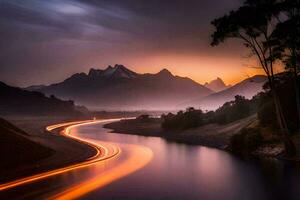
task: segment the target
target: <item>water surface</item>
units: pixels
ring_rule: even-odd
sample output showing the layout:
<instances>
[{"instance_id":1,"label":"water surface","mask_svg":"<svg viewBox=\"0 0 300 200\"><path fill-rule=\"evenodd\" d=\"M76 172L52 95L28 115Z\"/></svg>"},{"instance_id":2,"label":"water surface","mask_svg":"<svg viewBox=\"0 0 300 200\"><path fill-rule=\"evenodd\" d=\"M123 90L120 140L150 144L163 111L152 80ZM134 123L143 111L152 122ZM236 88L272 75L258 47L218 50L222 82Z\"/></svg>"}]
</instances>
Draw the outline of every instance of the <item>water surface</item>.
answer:
<instances>
[{"instance_id":1,"label":"water surface","mask_svg":"<svg viewBox=\"0 0 300 200\"><path fill-rule=\"evenodd\" d=\"M174 143L170 143L161 138L155 137L147 137L112 133L108 133L107 129L103 129L101 124L79 127L76 133L89 138L105 141L142 145L151 148L154 154L153 158L150 163L138 171L115 182L105 187L90 193L82 197L82 199L192 199L205 199L210 200L222 199L227 200L280 199L300 199L300 171L297 165L293 164L285 163L272 159L257 161L244 161L231 155L226 152L210 148L198 146L191 146Z\"/></svg>"}]
</instances>

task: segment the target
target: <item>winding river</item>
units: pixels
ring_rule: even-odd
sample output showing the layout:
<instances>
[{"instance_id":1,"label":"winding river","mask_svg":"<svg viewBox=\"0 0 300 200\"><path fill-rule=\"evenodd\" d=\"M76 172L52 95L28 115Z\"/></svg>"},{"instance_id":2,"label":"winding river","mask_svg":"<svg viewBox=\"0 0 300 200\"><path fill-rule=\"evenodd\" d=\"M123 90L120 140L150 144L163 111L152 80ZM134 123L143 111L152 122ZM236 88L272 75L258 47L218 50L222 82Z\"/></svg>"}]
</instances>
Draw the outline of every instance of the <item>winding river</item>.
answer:
<instances>
[{"instance_id":1,"label":"winding river","mask_svg":"<svg viewBox=\"0 0 300 200\"><path fill-rule=\"evenodd\" d=\"M89 141L105 143L112 148L118 147L120 151L117 156L97 164L74 170L44 179L25 186L14 188L12 191L23 195L20 199L92 199L99 200L114 199L118 200L153 199L178 199L193 200L197 199L210 200L253 200L300 199L300 170L296 164L286 163L273 159L254 161L244 161L220 150L198 146L191 146L168 142L161 138L111 133L106 129L102 128L103 122L71 128L71 132L74 136L88 139Z\"/></svg>"}]
</instances>

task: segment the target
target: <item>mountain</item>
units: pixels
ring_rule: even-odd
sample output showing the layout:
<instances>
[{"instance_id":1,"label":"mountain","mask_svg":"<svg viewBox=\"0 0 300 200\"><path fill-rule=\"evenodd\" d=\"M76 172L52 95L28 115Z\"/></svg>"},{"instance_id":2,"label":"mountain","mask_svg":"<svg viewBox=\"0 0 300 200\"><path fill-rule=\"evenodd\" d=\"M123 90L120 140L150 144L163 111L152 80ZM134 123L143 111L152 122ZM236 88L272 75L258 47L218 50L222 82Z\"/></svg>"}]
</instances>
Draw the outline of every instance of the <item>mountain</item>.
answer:
<instances>
[{"instance_id":1,"label":"mountain","mask_svg":"<svg viewBox=\"0 0 300 200\"><path fill-rule=\"evenodd\" d=\"M266 76L261 75L257 75L250 78L248 78L227 89L224 90L216 93L214 93L203 98L199 98L184 104L186 107L191 106L205 110L214 110L221 106L226 102L233 100L236 95L240 95L244 96L249 99L250 98L251 98L255 95L263 90L263 88L262 88L264 84L267 80Z\"/></svg>"},{"instance_id":2,"label":"mountain","mask_svg":"<svg viewBox=\"0 0 300 200\"><path fill-rule=\"evenodd\" d=\"M217 77L217 79L213 80L212 81L208 83L207 82L203 85L206 87L215 92L218 92L228 88L232 86L230 85L226 86L224 82L221 78Z\"/></svg>"},{"instance_id":3,"label":"mountain","mask_svg":"<svg viewBox=\"0 0 300 200\"><path fill-rule=\"evenodd\" d=\"M122 65L115 65L115 67L110 66L105 70L91 68L88 74L89 77L94 78L104 77L107 78L116 78L114 79L123 78L135 78L138 74L128 69Z\"/></svg>"},{"instance_id":4,"label":"mountain","mask_svg":"<svg viewBox=\"0 0 300 200\"><path fill-rule=\"evenodd\" d=\"M114 67L110 66L103 70L91 68L88 73L78 73L73 75L62 82L54 84L37 89L39 91L49 95L53 94L59 98L76 100L76 102L97 110L140 110L144 109L149 110L169 110L174 108L180 103L197 98L201 98L212 93L212 91L190 79L173 75L166 69L161 70L159 73L153 74L140 74L132 71L122 65L115 65Z\"/></svg>"},{"instance_id":5,"label":"mountain","mask_svg":"<svg viewBox=\"0 0 300 200\"><path fill-rule=\"evenodd\" d=\"M78 115L82 114L78 111L76 106L75 106L73 101L63 101L53 96L47 97L43 94L39 92L30 91L24 90L20 88L10 86L0 81L0 111L1 115L73 115Z\"/></svg>"}]
</instances>

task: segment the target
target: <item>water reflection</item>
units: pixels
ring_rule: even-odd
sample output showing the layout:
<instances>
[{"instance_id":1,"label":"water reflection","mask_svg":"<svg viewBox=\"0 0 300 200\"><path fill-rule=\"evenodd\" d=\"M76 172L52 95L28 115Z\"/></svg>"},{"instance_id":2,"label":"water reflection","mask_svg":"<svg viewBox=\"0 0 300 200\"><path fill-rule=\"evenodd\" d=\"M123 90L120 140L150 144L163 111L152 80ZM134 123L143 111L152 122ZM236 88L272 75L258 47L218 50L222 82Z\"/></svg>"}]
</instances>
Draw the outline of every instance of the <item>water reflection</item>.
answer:
<instances>
[{"instance_id":1,"label":"water reflection","mask_svg":"<svg viewBox=\"0 0 300 200\"><path fill-rule=\"evenodd\" d=\"M268 199L299 199L300 180L298 166L281 162L275 159L268 159L252 161L244 161L225 152L214 149L204 147L183 145L183 144L170 143L160 138L108 133L104 133L105 129L98 125L86 127L81 127L78 132L92 138L97 139L123 143L143 145L153 149L154 157L150 164L139 171L113 183L105 187L100 190L96 190L81 198L86 199L126 199L213 199L237 200Z\"/></svg>"}]
</instances>

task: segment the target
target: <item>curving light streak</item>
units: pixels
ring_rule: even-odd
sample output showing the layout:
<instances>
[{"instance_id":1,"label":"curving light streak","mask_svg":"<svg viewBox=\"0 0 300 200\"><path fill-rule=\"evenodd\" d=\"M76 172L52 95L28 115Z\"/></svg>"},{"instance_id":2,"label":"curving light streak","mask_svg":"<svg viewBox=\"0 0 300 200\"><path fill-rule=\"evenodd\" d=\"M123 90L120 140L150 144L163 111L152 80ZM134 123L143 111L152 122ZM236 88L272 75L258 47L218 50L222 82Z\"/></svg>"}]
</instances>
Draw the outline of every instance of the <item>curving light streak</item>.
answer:
<instances>
[{"instance_id":1,"label":"curving light streak","mask_svg":"<svg viewBox=\"0 0 300 200\"><path fill-rule=\"evenodd\" d=\"M47 127L46 130L51 131L55 129L63 127L68 126L63 133L65 136L70 137L80 142L91 146L95 148L97 152L95 155L83 162L65 167L35 175L20 179L0 185L0 191L6 190L15 187L25 184L40 180L52 176L64 173L73 170L78 169L92 165L100 161L106 160L115 156L121 152L120 148L110 145L111 144L102 145L83 138L78 137L70 134L70 129L80 126L104 122L108 122L117 121L121 119L110 119L108 120L92 120L63 123ZM113 149L113 151L109 153L109 148ZM104 153L101 152L104 151Z\"/></svg>"},{"instance_id":2,"label":"curving light streak","mask_svg":"<svg viewBox=\"0 0 300 200\"><path fill-rule=\"evenodd\" d=\"M126 176L142 168L152 160L153 154L152 150L146 147L130 145L126 146L130 152L130 157L122 163L92 178L82 183L76 185L47 199L51 200L55 199L56 200L71 200L76 199L92 191L103 187L113 182L114 181Z\"/></svg>"},{"instance_id":3,"label":"curving light streak","mask_svg":"<svg viewBox=\"0 0 300 200\"><path fill-rule=\"evenodd\" d=\"M140 169L150 162L153 156L153 153L151 149L146 147L134 145L123 145L129 154L128 158L125 161L121 161L111 168L98 175L94 176L86 181L74 185L49 198L50 199L62 199L60 200L74 199L86 194L98 188L104 187L110 183L134 172ZM70 122L53 125L46 128L48 131L67 126L62 134L73 139L94 147L97 151L96 155L81 163L58 169L21 179L0 185L0 191L8 189L25 184L29 183L52 176L93 165L102 165L104 160L110 160L117 157L121 152L120 148L115 145L96 140L92 140L70 134L70 130L73 128L84 125L88 125L97 123L117 121L121 119L110 119L106 120L91 120L75 122Z\"/></svg>"}]
</instances>

